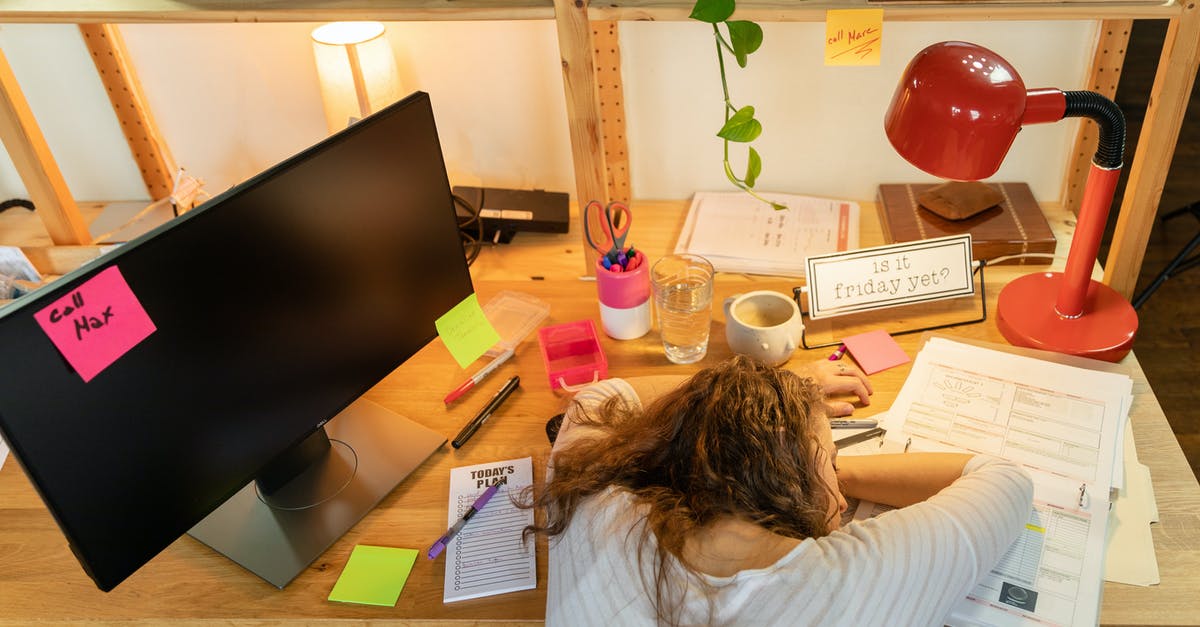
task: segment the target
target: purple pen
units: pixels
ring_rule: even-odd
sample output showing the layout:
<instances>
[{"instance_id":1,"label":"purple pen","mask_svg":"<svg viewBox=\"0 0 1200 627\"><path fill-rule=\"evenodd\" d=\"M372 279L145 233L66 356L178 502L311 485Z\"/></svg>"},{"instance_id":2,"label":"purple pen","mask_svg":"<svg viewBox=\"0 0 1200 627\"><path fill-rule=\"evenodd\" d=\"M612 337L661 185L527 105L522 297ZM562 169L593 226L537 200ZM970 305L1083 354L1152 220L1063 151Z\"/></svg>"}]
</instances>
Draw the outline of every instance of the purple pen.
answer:
<instances>
[{"instance_id":1,"label":"purple pen","mask_svg":"<svg viewBox=\"0 0 1200 627\"><path fill-rule=\"evenodd\" d=\"M446 547L449 542L457 535L470 519L474 517L490 500L498 490L501 484L497 482L485 490L459 520L454 523L430 548L427 553L428 559L435 559Z\"/></svg>"}]
</instances>

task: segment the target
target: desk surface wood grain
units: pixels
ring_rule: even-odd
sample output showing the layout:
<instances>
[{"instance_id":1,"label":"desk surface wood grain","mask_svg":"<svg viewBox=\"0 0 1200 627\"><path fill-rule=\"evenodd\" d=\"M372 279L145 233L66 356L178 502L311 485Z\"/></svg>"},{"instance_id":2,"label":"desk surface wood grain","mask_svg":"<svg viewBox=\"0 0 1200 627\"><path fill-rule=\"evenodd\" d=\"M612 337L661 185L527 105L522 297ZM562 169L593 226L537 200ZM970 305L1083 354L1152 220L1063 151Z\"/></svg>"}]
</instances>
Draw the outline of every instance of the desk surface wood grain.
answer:
<instances>
[{"instance_id":1,"label":"desk surface wood grain","mask_svg":"<svg viewBox=\"0 0 1200 627\"><path fill-rule=\"evenodd\" d=\"M569 397L551 391L535 340L530 339L489 379L448 409L440 399L465 376L437 339L368 392L367 397L451 438L509 375L522 375L521 390L460 450L444 446L282 592L189 538L181 538L110 594L99 592L79 567L50 516L17 463L11 459L0 471L0 623L125 621L155 624L212 620L229 623L304 622L331 620L487 622L491 625L539 623L545 612L546 547L538 542L538 589L449 604L441 603L444 561L419 559L395 608L381 608L333 603L325 600L354 544L370 544L423 549L445 529L450 468L531 455L538 479L550 448L544 432L545 420L565 407ZM1101 618L1104 624L1195 624L1200 615L1200 491L1134 355L1118 365L1134 378L1135 401L1130 412L1139 458L1150 467L1162 522L1152 527L1162 584L1148 588L1105 583ZM563 236L519 234L511 245L486 248L472 270L481 302L504 290L521 291L548 301L552 306L547 325L588 318L598 322L594 283L580 279L583 255L574 232ZM732 355L724 342L724 315L715 305L709 356L699 364L679 367L665 360L657 332L624 343L602 337L611 377L691 372ZM687 203L645 203L635 207L634 242L655 259L671 249ZM750 287L790 292L796 279L720 275L715 302ZM876 394L860 416L888 408L910 370L904 365L872 376ZM1000 266L987 270L990 305L1003 282L1038 268L1027 266ZM999 343L993 320L951 329L946 334ZM1058 234L1063 255L1072 220L1051 206L1047 212ZM863 244L882 243L869 205L864 209ZM794 362L824 358L829 349L798 350ZM915 354L921 338L916 334L896 337L910 355Z\"/></svg>"}]
</instances>

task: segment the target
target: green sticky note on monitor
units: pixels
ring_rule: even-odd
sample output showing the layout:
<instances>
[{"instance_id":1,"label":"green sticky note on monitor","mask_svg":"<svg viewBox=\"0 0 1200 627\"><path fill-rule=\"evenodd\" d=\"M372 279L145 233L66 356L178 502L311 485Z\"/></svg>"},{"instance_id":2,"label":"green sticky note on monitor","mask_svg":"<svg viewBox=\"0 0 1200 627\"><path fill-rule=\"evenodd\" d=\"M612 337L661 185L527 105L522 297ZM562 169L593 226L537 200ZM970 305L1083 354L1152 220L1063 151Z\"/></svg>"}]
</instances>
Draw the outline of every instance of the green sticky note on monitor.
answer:
<instances>
[{"instance_id":1,"label":"green sticky note on monitor","mask_svg":"<svg viewBox=\"0 0 1200 627\"><path fill-rule=\"evenodd\" d=\"M332 601L384 606L395 606L417 557L417 550L365 545L357 545L328 597Z\"/></svg>"},{"instance_id":2,"label":"green sticky note on monitor","mask_svg":"<svg viewBox=\"0 0 1200 627\"><path fill-rule=\"evenodd\" d=\"M439 335L455 360L464 369L500 340L499 335L488 320L478 302L476 294L472 294L434 322Z\"/></svg>"}]
</instances>

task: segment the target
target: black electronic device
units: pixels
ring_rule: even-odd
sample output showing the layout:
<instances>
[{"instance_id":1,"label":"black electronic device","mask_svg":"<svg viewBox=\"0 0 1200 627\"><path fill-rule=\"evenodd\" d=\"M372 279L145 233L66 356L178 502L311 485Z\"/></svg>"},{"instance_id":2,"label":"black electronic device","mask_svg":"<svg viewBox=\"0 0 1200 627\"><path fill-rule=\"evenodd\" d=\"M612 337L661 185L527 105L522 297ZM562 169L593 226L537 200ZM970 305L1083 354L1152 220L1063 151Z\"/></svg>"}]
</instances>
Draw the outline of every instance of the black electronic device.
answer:
<instances>
[{"instance_id":1,"label":"black electronic device","mask_svg":"<svg viewBox=\"0 0 1200 627\"><path fill-rule=\"evenodd\" d=\"M549 419L545 425L546 433L549 441L552 446L555 442L565 416L565 413L559 413Z\"/></svg>"},{"instance_id":2,"label":"black electronic device","mask_svg":"<svg viewBox=\"0 0 1200 627\"><path fill-rule=\"evenodd\" d=\"M55 282L0 309L0 430L61 528L77 558L100 589L110 590L187 532L281 588L363 516L406 475L446 441L444 436L359 397L437 336L434 321L472 292L429 97L419 92L363 120ZM117 270L154 329L92 377L75 371L34 316L63 301L86 307L105 297L92 279Z\"/></svg>"},{"instance_id":3,"label":"black electronic device","mask_svg":"<svg viewBox=\"0 0 1200 627\"><path fill-rule=\"evenodd\" d=\"M482 224L484 240L496 243L509 243L517 231L555 233L567 233L569 229L569 197L567 193L538 190L523 190L458 186L452 190L476 209ZM456 207L461 218L468 217L467 209Z\"/></svg>"}]
</instances>

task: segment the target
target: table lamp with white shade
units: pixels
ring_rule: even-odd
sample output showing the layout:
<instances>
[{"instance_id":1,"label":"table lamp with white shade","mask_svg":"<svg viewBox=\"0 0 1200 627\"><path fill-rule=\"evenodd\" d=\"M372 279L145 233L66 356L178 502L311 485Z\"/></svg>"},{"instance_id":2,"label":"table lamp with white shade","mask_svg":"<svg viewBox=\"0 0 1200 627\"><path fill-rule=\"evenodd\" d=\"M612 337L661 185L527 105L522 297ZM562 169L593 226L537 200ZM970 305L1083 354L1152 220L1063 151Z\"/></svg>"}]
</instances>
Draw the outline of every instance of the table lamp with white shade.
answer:
<instances>
[{"instance_id":1,"label":"table lamp with white shade","mask_svg":"<svg viewBox=\"0 0 1200 627\"><path fill-rule=\"evenodd\" d=\"M392 50L384 34L385 28L381 22L335 22L316 27L311 35L328 127L331 133L342 130L352 123L400 99L400 84Z\"/></svg>"}]
</instances>

